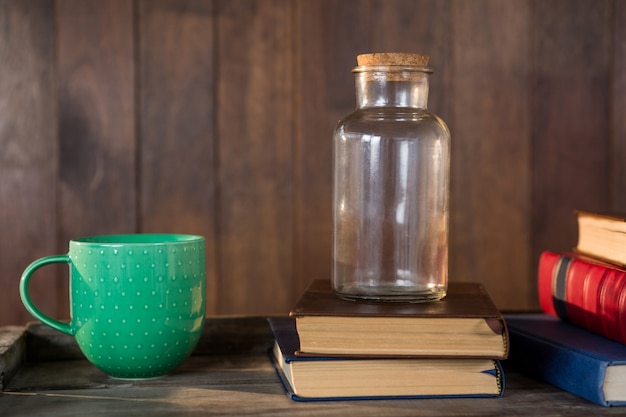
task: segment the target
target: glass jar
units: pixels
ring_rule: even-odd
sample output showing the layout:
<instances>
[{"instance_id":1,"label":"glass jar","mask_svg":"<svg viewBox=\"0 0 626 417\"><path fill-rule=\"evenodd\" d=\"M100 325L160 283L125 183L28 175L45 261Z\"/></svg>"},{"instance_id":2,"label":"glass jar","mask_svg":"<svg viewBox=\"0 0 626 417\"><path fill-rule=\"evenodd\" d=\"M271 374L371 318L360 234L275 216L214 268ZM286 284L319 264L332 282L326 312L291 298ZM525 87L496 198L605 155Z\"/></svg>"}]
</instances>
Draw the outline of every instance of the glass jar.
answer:
<instances>
[{"instance_id":1,"label":"glass jar","mask_svg":"<svg viewBox=\"0 0 626 417\"><path fill-rule=\"evenodd\" d=\"M334 160L333 171L333 255L332 282L335 293L343 299L360 300L416 302L440 300L447 292L449 199L450 134L445 122L427 110L430 70L427 56L414 54L367 54L357 56L358 66L354 68L357 105L356 110L339 121L333 135Z\"/></svg>"}]
</instances>

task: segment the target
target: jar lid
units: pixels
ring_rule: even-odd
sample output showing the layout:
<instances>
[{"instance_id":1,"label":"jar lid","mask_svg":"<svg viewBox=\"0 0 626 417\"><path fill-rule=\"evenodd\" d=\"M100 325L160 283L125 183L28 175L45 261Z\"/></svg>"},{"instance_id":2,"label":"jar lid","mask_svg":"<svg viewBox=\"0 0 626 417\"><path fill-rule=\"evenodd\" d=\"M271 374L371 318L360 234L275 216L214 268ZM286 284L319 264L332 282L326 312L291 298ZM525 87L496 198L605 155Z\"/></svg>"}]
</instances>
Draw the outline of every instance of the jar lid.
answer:
<instances>
[{"instance_id":1,"label":"jar lid","mask_svg":"<svg viewBox=\"0 0 626 417\"><path fill-rule=\"evenodd\" d=\"M428 65L429 56L420 54L410 53L370 53L368 54L362 54L357 56L357 65L362 66L420 66L424 67Z\"/></svg>"}]
</instances>

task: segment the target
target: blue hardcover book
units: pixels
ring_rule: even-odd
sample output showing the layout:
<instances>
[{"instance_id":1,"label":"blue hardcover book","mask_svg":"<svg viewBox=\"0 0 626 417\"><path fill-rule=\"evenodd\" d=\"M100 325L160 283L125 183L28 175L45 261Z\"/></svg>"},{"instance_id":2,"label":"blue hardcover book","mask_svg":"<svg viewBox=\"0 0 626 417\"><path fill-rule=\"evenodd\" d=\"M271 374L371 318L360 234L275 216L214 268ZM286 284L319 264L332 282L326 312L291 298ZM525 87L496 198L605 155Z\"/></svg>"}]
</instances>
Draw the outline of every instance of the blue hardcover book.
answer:
<instances>
[{"instance_id":1,"label":"blue hardcover book","mask_svg":"<svg viewBox=\"0 0 626 417\"><path fill-rule=\"evenodd\" d=\"M510 333L510 352L505 364L588 400L604 406L626 406L626 346L545 314L524 314L522 315L506 315L505 319Z\"/></svg>"},{"instance_id":2,"label":"blue hardcover book","mask_svg":"<svg viewBox=\"0 0 626 417\"><path fill-rule=\"evenodd\" d=\"M299 341L294 319L286 317L268 319L275 337L275 343L270 355L278 375L289 397L297 401L409 398L460 397L501 397L504 391L504 377L499 360L480 358L434 358L388 357L316 356L307 356L295 355L299 348Z\"/></svg>"}]
</instances>

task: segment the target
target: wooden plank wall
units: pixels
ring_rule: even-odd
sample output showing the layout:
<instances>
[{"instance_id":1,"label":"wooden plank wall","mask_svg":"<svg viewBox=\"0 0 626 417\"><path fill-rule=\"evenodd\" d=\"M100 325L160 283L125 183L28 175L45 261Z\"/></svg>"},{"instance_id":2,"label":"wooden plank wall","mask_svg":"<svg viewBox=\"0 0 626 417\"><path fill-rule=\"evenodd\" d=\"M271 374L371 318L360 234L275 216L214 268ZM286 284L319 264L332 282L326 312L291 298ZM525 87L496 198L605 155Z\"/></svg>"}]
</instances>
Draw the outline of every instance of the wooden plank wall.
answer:
<instances>
[{"instance_id":1,"label":"wooden plank wall","mask_svg":"<svg viewBox=\"0 0 626 417\"><path fill-rule=\"evenodd\" d=\"M0 0L0 324L21 324L31 319L21 305L17 290L20 273L29 262L44 255L65 252L70 238L98 233L177 232L203 234L208 239L208 314L285 314L312 278L329 278L330 262L331 132L337 120L355 107L352 69L357 54L374 51L407 51L429 53L434 70L429 108L448 122L453 136L451 182L450 279L482 281L502 310L536 309L535 267L541 249L568 250L577 241L573 209L626 211L626 5L618 0L346 0ZM44 311L59 318L68 317L67 268L48 267L32 281L33 297Z\"/></svg>"}]
</instances>

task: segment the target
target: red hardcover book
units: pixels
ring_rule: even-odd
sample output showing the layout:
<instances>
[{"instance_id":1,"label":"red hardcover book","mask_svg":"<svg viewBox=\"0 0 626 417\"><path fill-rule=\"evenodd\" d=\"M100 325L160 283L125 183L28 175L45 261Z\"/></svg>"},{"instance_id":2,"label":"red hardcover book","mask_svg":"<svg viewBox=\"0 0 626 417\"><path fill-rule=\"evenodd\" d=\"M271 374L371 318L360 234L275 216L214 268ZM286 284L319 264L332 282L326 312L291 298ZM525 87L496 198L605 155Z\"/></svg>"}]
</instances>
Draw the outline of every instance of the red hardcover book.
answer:
<instances>
[{"instance_id":1,"label":"red hardcover book","mask_svg":"<svg viewBox=\"0 0 626 417\"><path fill-rule=\"evenodd\" d=\"M539 298L541 309L546 313L614 340L626 344L626 270L617 266L574 254L567 254L544 251L539 260L538 280Z\"/></svg>"}]
</instances>

